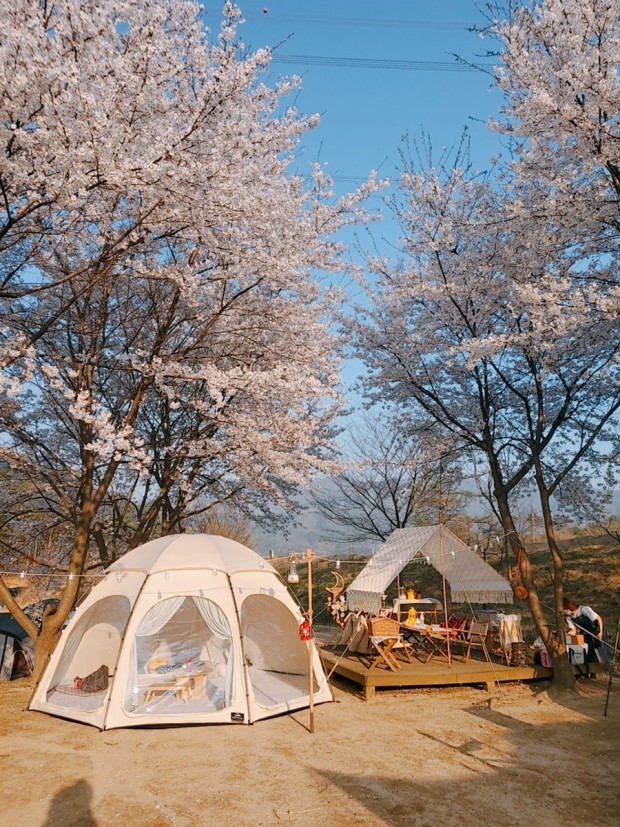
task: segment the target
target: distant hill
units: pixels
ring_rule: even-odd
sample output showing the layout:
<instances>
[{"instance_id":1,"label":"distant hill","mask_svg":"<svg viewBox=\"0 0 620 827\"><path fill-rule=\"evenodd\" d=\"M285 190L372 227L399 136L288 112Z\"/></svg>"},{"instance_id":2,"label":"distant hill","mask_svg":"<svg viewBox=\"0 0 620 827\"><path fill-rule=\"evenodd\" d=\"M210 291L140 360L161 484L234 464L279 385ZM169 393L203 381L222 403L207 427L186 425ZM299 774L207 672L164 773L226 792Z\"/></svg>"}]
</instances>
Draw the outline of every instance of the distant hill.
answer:
<instances>
[{"instance_id":1,"label":"distant hill","mask_svg":"<svg viewBox=\"0 0 620 827\"><path fill-rule=\"evenodd\" d=\"M304 492L299 496L300 513L294 517L298 525L292 525L287 533L281 532L272 532L256 528L253 533L256 551L266 555L271 549L278 556L311 548L317 553L327 556L341 556L346 553L370 554L382 544L378 539L374 543L370 540L353 544L335 541L331 536L334 526L316 509L310 492ZM484 509L473 499L468 509L469 515L480 514ZM620 490L615 492L612 513L620 514ZM322 493L328 492L332 484L329 479L325 478L319 481ZM528 513L531 505L529 501L524 500L520 510L524 514Z\"/></svg>"}]
</instances>

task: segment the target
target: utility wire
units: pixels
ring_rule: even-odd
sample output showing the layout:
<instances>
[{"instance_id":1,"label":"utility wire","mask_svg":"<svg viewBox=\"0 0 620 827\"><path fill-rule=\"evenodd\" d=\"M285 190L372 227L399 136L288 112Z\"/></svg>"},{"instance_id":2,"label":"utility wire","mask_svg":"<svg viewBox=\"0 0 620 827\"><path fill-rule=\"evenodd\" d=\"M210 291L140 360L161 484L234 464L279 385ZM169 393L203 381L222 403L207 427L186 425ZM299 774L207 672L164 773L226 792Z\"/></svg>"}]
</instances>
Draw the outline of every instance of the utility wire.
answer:
<instances>
[{"instance_id":1,"label":"utility wire","mask_svg":"<svg viewBox=\"0 0 620 827\"><path fill-rule=\"evenodd\" d=\"M310 16L290 14L273 14L267 10L267 12L259 13L244 13L243 18L254 19L260 18L273 21L288 21L296 23L307 23L311 24L343 26L353 28L360 27L381 28L412 29L448 30L457 31L468 31L474 28L472 23L454 23L439 21L428 21L382 18L373 18L318 16Z\"/></svg>"},{"instance_id":2,"label":"utility wire","mask_svg":"<svg viewBox=\"0 0 620 827\"><path fill-rule=\"evenodd\" d=\"M272 63L357 69L382 69L396 71L457 72L474 72L492 68L494 64L480 64L475 66L467 63L452 61L428 61L393 59L369 58L355 58L307 55L285 55L275 51L270 59Z\"/></svg>"}]
</instances>

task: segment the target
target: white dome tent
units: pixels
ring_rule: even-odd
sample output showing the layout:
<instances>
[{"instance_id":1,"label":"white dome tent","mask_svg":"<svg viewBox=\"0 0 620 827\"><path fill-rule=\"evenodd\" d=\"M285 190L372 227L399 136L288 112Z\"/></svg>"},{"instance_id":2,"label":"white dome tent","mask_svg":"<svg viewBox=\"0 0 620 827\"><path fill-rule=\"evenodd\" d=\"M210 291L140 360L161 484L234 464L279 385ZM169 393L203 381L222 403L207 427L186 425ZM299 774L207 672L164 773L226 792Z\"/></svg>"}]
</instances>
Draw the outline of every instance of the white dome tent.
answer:
<instances>
[{"instance_id":1,"label":"white dome tent","mask_svg":"<svg viewBox=\"0 0 620 827\"><path fill-rule=\"evenodd\" d=\"M77 610L69 626L65 629L36 689L28 708L107 729L148 725L233 722L249 723L311 705L308 644L300 639L299 628L303 616L273 567L253 551L233 540L217 536L187 534L158 538L128 553L110 567ZM317 652L313 647L313 703L332 701L332 695Z\"/></svg>"}]
</instances>

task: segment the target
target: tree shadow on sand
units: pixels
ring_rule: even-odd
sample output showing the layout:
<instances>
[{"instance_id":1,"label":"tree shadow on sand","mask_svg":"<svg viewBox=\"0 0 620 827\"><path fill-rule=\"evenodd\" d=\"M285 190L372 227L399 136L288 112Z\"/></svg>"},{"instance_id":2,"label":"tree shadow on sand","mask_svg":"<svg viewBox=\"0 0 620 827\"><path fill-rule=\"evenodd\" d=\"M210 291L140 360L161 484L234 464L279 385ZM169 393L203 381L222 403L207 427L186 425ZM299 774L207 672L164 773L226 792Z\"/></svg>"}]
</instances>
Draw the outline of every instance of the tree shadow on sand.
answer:
<instances>
[{"instance_id":1,"label":"tree shadow on sand","mask_svg":"<svg viewBox=\"0 0 620 827\"><path fill-rule=\"evenodd\" d=\"M320 770L315 773L327 783L330 794L339 789L344 801L355 802L356 824L360 823L360 804L369 824L399 827L415 823L419 827L467 827L471 825L528 823L534 827L563 823L596 824L605 827L617 824L617 774L614 770L619 754L617 735L620 695L614 694L611 720L603 716L603 687L598 686L586 701L576 693L563 695L563 703L550 702L542 692L533 694L540 706L527 703L521 710L518 698L505 702L497 698L498 709L485 701L462 706L466 718L448 727L433 728L422 719L394 742L394 760L385 765L379 754L376 768L372 761L373 743L366 743L360 732L360 745L364 758L358 762L352 754L350 771ZM567 774L566 753L579 756L579 772ZM562 714L561 705L574 714Z\"/></svg>"},{"instance_id":2,"label":"tree shadow on sand","mask_svg":"<svg viewBox=\"0 0 620 827\"><path fill-rule=\"evenodd\" d=\"M55 795L50 805L46 821L42 827L98 827L98 823L92 814L90 807L92 796L92 791L90 786L85 780L81 779L70 786L63 789Z\"/></svg>"}]
</instances>

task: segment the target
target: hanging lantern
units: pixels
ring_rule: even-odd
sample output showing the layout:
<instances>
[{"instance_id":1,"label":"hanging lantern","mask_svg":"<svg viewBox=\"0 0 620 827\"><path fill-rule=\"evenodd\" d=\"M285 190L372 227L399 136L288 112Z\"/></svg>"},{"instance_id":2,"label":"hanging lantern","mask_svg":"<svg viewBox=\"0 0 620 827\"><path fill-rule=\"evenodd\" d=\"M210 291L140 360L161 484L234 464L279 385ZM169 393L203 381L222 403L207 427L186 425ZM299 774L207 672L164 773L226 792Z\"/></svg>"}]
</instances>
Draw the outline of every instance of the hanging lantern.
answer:
<instances>
[{"instance_id":1,"label":"hanging lantern","mask_svg":"<svg viewBox=\"0 0 620 827\"><path fill-rule=\"evenodd\" d=\"M295 584L299 583L299 577L295 560L291 558L289 573L288 572L287 582L290 584Z\"/></svg>"},{"instance_id":2,"label":"hanging lantern","mask_svg":"<svg viewBox=\"0 0 620 827\"><path fill-rule=\"evenodd\" d=\"M312 630L310 622L305 618L300 625L299 630L299 634L300 640L305 641L309 641L312 636Z\"/></svg>"}]
</instances>

